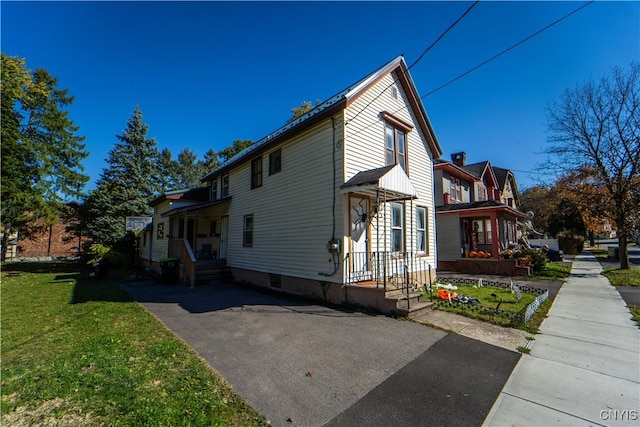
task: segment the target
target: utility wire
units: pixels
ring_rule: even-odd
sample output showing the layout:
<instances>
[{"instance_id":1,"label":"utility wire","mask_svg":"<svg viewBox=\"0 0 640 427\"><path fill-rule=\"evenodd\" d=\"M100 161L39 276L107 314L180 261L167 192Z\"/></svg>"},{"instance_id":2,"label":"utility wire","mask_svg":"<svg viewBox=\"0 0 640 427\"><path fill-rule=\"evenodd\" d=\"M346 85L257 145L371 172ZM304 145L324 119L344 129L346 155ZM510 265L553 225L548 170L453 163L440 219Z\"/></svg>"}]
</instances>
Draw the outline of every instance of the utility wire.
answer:
<instances>
[{"instance_id":1,"label":"utility wire","mask_svg":"<svg viewBox=\"0 0 640 427\"><path fill-rule=\"evenodd\" d=\"M479 0L476 0L466 11L443 32L431 45L424 50L417 60L412 63L407 69L407 72L423 59L426 53L430 50L452 29L479 3ZM356 118L364 111L375 101L381 96L391 87L396 83L397 83L397 79L394 79L394 81L386 87L368 103L359 111L355 115L344 123L347 124Z\"/></svg>"},{"instance_id":2,"label":"utility wire","mask_svg":"<svg viewBox=\"0 0 640 427\"><path fill-rule=\"evenodd\" d=\"M526 37L525 38L487 60L467 71L446 83L431 91L425 95L418 99L422 100L467 75L499 57L504 54L550 28L576 13L591 4L595 2L595 0L591 0L548 25ZM356 134L362 132L375 124L377 122L372 122L372 123L357 131ZM391 113L394 114L406 108L408 108L404 106L396 110Z\"/></svg>"},{"instance_id":3,"label":"utility wire","mask_svg":"<svg viewBox=\"0 0 640 427\"><path fill-rule=\"evenodd\" d=\"M423 99L435 93L483 66L492 61L543 32L579 11L589 5L595 2L595 0L591 0L583 5L534 33L525 38L520 41L483 62L433 90L420 98Z\"/></svg>"},{"instance_id":4,"label":"utility wire","mask_svg":"<svg viewBox=\"0 0 640 427\"><path fill-rule=\"evenodd\" d=\"M443 32L429 47L425 49L421 55L418 58L412 65L408 67L407 71L414 67L417 63L421 61L425 54L435 46L444 36L464 18L479 2L479 0L476 0L462 15Z\"/></svg>"}]
</instances>

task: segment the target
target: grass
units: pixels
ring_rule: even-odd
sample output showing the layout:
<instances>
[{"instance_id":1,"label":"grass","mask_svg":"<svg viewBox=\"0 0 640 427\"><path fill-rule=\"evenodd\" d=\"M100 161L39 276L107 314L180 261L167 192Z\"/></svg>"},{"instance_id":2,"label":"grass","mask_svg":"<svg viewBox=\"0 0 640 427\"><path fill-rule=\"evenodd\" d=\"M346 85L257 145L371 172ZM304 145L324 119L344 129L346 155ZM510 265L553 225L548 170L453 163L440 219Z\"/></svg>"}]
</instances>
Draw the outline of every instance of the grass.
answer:
<instances>
[{"instance_id":1,"label":"grass","mask_svg":"<svg viewBox=\"0 0 640 427\"><path fill-rule=\"evenodd\" d=\"M640 270L638 269L627 270L613 269L605 269L602 274L608 278L612 285L617 286L640 286Z\"/></svg>"},{"instance_id":2,"label":"grass","mask_svg":"<svg viewBox=\"0 0 640 427\"><path fill-rule=\"evenodd\" d=\"M518 301L516 295L509 289L489 287L484 287L480 288L468 285L464 285L454 283L458 288L456 293L466 296L479 299L480 303L476 306L470 305L450 305L446 303L438 304L437 308L442 310L464 315L473 318L498 324L505 326L515 327L535 334L551 306L551 302L548 299L542 303L530 320L526 323L514 322L510 319L495 315L487 314L487 311L491 312L499 306L499 309L510 313L514 316L519 313L523 312L529 304L535 300L536 296L534 295L522 292L520 301ZM434 291L434 302L437 298ZM478 310L478 307L487 309L482 309ZM429 298L427 294L424 298Z\"/></svg>"},{"instance_id":3,"label":"grass","mask_svg":"<svg viewBox=\"0 0 640 427\"><path fill-rule=\"evenodd\" d=\"M535 279L550 280L562 280L569 277L572 263L556 262L551 262L546 264L544 269L540 272L536 272L529 277Z\"/></svg>"},{"instance_id":4,"label":"grass","mask_svg":"<svg viewBox=\"0 0 640 427\"><path fill-rule=\"evenodd\" d=\"M4 264L1 279L2 395L0 407L0 425L266 425L266 421L247 404L184 343L133 300L117 285L106 280L89 279L76 265L67 263ZM9 275L6 270L22 270L16 275Z\"/></svg>"}]
</instances>

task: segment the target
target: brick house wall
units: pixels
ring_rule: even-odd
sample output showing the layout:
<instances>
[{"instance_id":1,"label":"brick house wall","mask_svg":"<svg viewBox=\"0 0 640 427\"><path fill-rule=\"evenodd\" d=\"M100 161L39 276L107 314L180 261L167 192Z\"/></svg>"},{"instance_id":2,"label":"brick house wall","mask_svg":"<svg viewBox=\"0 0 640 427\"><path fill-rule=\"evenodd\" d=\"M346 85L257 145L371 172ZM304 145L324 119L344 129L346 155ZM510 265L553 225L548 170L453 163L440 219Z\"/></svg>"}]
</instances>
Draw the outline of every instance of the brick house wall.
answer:
<instances>
[{"instance_id":1,"label":"brick house wall","mask_svg":"<svg viewBox=\"0 0 640 427\"><path fill-rule=\"evenodd\" d=\"M37 233L30 238L24 238L18 235L17 250L16 258L22 258L51 257L66 257L78 255L79 247L79 242L77 237L65 231L67 224L62 222L58 222L41 233Z\"/></svg>"}]
</instances>

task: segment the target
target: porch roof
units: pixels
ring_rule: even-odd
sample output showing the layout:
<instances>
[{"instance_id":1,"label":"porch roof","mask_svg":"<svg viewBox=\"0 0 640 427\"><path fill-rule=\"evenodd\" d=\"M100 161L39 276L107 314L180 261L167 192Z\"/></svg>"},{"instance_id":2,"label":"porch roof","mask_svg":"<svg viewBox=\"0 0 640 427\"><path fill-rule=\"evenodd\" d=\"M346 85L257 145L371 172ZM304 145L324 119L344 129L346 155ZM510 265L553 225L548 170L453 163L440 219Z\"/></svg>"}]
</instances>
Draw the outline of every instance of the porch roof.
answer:
<instances>
[{"instance_id":1,"label":"porch roof","mask_svg":"<svg viewBox=\"0 0 640 427\"><path fill-rule=\"evenodd\" d=\"M436 214L456 213L458 214L469 213L479 213L491 211L504 211L518 218L523 218L527 215L496 200L485 200L487 201L482 201L467 203L453 203L436 207Z\"/></svg>"},{"instance_id":2,"label":"porch roof","mask_svg":"<svg viewBox=\"0 0 640 427\"><path fill-rule=\"evenodd\" d=\"M355 193L378 197L383 193L387 201L417 199L418 194L416 189L400 165L391 165L383 167L359 172L340 187L343 194Z\"/></svg>"},{"instance_id":3,"label":"porch roof","mask_svg":"<svg viewBox=\"0 0 640 427\"><path fill-rule=\"evenodd\" d=\"M221 204L230 201L231 197L231 196L216 200L204 202L186 206L182 206L168 211L160 215L163 217L169 217L180 214L199 210L207 208Z\"/></svg>"}]
</instances>

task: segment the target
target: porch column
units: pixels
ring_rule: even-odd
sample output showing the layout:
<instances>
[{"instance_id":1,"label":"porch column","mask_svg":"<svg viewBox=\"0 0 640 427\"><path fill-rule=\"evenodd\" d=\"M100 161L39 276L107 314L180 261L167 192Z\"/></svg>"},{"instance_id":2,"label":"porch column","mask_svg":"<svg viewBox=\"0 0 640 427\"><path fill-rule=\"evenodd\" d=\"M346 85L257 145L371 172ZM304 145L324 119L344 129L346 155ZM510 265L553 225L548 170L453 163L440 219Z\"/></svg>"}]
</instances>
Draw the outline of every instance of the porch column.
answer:
<instances>
[{"instance_id":1,"label":"porch column","mask_svg":"<svg viewBox=\"0 0 640 427\"><path fill-rule=\"evenodd\" d=\"M499 228L499 222L497 217L497 213L494 211L490 211L490 219L492 226L491 235L492 233L492 258L496 259L500 259L500 251Z\"/></svg>"}]
</instances>

